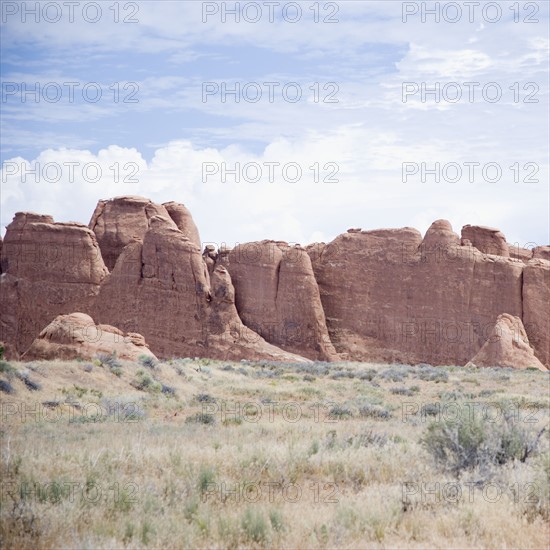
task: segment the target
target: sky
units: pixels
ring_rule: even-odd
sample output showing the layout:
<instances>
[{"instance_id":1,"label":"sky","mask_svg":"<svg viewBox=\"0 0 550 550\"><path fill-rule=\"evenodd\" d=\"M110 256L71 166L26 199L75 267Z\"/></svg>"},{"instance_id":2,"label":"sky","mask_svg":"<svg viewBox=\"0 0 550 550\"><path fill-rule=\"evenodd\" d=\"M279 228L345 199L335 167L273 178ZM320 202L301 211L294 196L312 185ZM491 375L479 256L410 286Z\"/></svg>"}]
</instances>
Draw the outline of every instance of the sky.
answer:
<instances>
[{"instance_id":1,"label":"sky","mask_svg":"<svg viewBox=\"0 0 550 550\"><path fill-rule=\"evenodd\" d=\"M1 2L1 144L0 222L2 236L16 211L30 211L53 215L55 220L88 223L98 200L124 195L142 195L157 202L178 201L190 208L204 243L229 246L265 238L303 244L331 240L349 228L415 227L424 233L434 219L448 219L458 233L464 224L500 227L509 242L529 247L550 243L549 138L549 2L417 2L352 0L335 2L212 2L190 1L122 2L39 2Z\"/></svg>"}]
</instances>

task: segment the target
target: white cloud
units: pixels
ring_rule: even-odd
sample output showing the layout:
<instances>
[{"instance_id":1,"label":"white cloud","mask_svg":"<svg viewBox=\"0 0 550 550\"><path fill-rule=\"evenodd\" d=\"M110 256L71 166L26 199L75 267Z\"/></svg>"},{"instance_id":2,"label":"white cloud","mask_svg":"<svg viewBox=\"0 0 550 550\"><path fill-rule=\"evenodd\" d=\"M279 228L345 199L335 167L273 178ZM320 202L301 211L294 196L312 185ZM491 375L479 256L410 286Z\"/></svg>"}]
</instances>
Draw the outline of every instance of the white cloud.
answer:
<instances>
[{"instance_id":1,"label":"white cloud","mask_svg":"<svg viewBox=\"0 0 550 550\"><path fill-rule=\"evenodd\" d=\"M390 134L375 135L361 126L348 126L330 134L310 134L307 140L276 140L257 155L240 146L231 146L224 149L201 148L188 141L172 142L157 150L148 164L137 150L111 146L96 153L84 150L45 150L34 160L14 159L4 166L2 177L2 223L7 224L16 210L28 210L51 214L58 220L74 220L87 223L98 199L122 195L143 195L159 202L175 200L185 203L191 210L198 224L204 241L231 244L266 238L279 239L306 244L321 237L330 239L350 227L374 228L413 225L424 231L433 219L450 218L456 230L468 222L499 226L511 239L544 242L547 188L540 184L515 184L507 170L509 162L502 154L494 158L504 167L501 182L484 182L478 167L474 184L467 181L466 168L462 180L455 184L444 180L437 184L429 176L423 184L418 175L403 183L401 179L401 162L405 159L431 158L462 163L468 158L467 151L453 154L455 143L436 141L408 146ZM70 182L68 170L64 169L60 180L55 182L55 169L46 172L47 162L67 167L70 162L76 162L74 181ZM9 174L23 163L33 166L40 165L39 182L30 174L22 181L21 173ZM338 183L322 182L329 175L321 169L326 162L336 162ZM225 183L221 181L221 162L231 171L240 163L241 181L237 183L233 175L227 174ZM203 165L206 161L219 172L203 180ZM302 171L301 181L290 183L296 172L288 163L298 163ZM309 168L320 162L321 181L314 183L314 172ZM261 169L261 180L257 182L255 166L250 164L244 175L244 165L255 162ZM103 176L97 181L86 181L81 174L87 174L95 180L98 165ZM268 162L280 163L273 167L274 181L269 183ZM548 166L543 166L539 175L543 182L548 173ZM133 167L139 169L131 183ZM289 171L284 175L281 168L286 165ZM119 176L118 183L114 181L116 168Z\"/></svg>"}]
</instances>

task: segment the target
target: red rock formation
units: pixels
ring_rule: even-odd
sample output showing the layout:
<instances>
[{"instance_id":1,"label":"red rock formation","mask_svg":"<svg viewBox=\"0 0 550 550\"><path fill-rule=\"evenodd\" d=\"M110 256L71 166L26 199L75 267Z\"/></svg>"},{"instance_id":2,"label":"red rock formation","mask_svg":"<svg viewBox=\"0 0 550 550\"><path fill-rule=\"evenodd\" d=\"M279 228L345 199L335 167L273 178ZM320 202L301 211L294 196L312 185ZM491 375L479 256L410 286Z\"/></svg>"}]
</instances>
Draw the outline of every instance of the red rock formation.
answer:
<instances>
[{"instance_id":1,"label":"red rock formation","mask_svg":"<svg viewBox=\"0 0 550 550\"><path fill-rule=\"evenodd\" d=\"M450 223L446 220L441 219L433 222L427 231L422 242L422 246L428 251L438 251L436 249L457 247L460 246L460 237L453 231Z\"/></svg>"},{"instance_id":2,"label":"red rock formation","mask_svg":"<svg viewBox=\"0 0 550 550\"><path fill-rule=\"evenodd\" d=\"M548 312L550 301L550 262L540 259L532 259L523 270L523 314L522 318L530 343L534 347L536 356L546 367L550 369L550 316Z\"/></svg>"},{"instance_id":3,"label":"red rock formation","mask_svg":"<svg viewBox=\"0 0 550 550\"><path fill-rule=\"evenodd\" d=\"M269 342L293 353L298 353L312 359L331 360L337 357L329 338L317 284L313 272L310 259L306 251L298 246L291 247L285 242L265 241L241 244L219 259L229 271L236 290L236 302L237 310L244 324L260 334Z\"/></svg>"},{"instance_id":4,"label":"red rock formation","mask_svg":"<svg viewBox=\"0 0 550 550\"><path fill-rule=\"evenodd\" d=\"M280 242L264 241L218 251L208 246L201 256L198 232L186 207L176 203L156 204L140 197L123 197L99 203L88 227L74 223L55 223L50 216L18 213L8 228L0 250L0 341L5 341L7 357L18 357L57 315L81 311L91 315L98 322L113 325L124 331L143 334L158 357L197 356L297 361L309 358L330 360L340 355L345 359L462 365L477 354L490 334L499 315L505 313L521 318L537 359L550 368L550 322L546 312L550 297L550 247L536 247L530 260L526 252L511 253L502 233L495 229L465 226L460 240L446 220L435 221L423 237L412 228L368 231L353 228L330 243L310 245L306 250ZM110 259L111 274L104 264L101 251Z\"/></svg>"},{"instance_id":5,"label":"red rock formation","mask_svg":"<svg viewBox=\"0 0 550 550\"><path fill-rule=\"evenodd\" d=\"M470 241L472 245L484 254L499 255L497 256L509 257L509 249L505 237L498 229L488 227L467 225L462 228L462 239L466 239Z\"/></svg>"},{"instance_id":6,"label":"red rock formation","mask_svg":"<svg viewBox=\"0 0 550 550\"><path fill-rule=\"evenodd\" d=\"M96 325L91 317L82 313L73 313L66 315L59 315L41 331L39 337L35 339L29 348L22 356L22 360L26 361L38 359L50 360L55 359L69 360L76 359L92 359L99 354L115 354L118 359L133 361L137 361L140 356L155 357L149 349L144 339L140 334L132 333L126 334L111 325Z\"/></svg>"},{"instance_id":7,"label":"red rock formation","mask_svg":"<svg viewBox=\"0 0 550 550\"><path fill-rule=\"evenodd\" d=\"M531 259L533 255L533 251L531 249L523 248L516 244L507 243L510 258L518 259L526 263Z\"/></svg>"},{"instance_id":8,"label":"red rock formation","mask_svg":"<svg viewBox=\"0 0 550 550\"><path fill-rule=\"evenodd\" d=\"M533 253L532 257L537 259L541 259L545 260L550 261L550 246L546 245L547 246L538 246L533 249Z\"/></svg>"},{"instance_id":9,"label":"red rock formation","mask_svg":"<svg viewBox=\"0 0 550 550\"><path fill-rule=\"evenodd\" d=\"M534 352L530 345L524 326L520 318L507 314L500 314L497 319L494 327L486 341L481 348L466 366L471 367L510 367L520 369L535 368L544 371L548 371L535 356Z\"/></svg>"},{"instance_id":10,"label":"red rock formation","mask_svg":"<svg viewBox=\"0 0 550 550\"><path fill-rule=\"evenodd\" d=\"M7 229L2 250L2 276L0 280L0 339L7 344L7 356L15 357L27 348L42 329L59 314L89 309L99 291L99 287L108 272L104 264L94 233L84 225L76 223L54 223L52 217L29 213L17 213Z\"/></svg>"},{"instance_id":11,"label":"red rock formation","mask_svg":"<svg viewBox=\"0 0 550 550\"><path fill-rule=\"evenodd\" d=\"M97 238L105 264L109 270L113 269L118 257L126 245L136 240L142 240L149 226L149 221L152 216L159 215L165 217L176 227L164 206L154 203L148 199L136 196L124 196L108 200L99 201L90 221L89 226L94 232Z\"/></svg>"},{"instance_id":12,"label":"red rock formation","mask_svg":"<svg viewBox=\"0 0 550 550\"><path fill-rule=\"evenodd\" d=\"M122 329L143 334L154 352L160 357L187 356L203 356L227 359L250 359L269 358L288 361L303 361L303 358L282 351L269 345L260 337L244 326L238 317L233 300L234 293L229 275L218 268L213 271L212 287L207 269L198 248L166 218L155 215L150 221L150 226L142 241L129 244L120 255L114 268L103 284L94 311L94 318L104 323L116 324Z\"/></svg>"},{"instance_id":13,"label":"red rock formation","mask_svg":"<svg viewBox=\"0 0 550 550\"><path fill-rule=\"evenodd\" d=\"M456 240L447 224L437 221L426 234L426 242L415 229L369 231L342 234L324 248L313 263L331 338L337 351L349 359L382 361L425 362L436 364L458 364L467 362L483 344L498 315L505 312L521 316L522 306L522 262L484 255L471 246L456 246Z\"/></svg>"},{"instance_id":14,"label":"red rock formation","mask_svg":"<svg viewBox=\"0 0 550 550\"><path fill-rule=\"evenodd\" d=\"M265 341L261 336L244 325L239 317L235 304L235 291L228 271L221 265L215 267L212 273L212 305L208 319L209 327L209 347L215 351L215 356L237 360L244 357L251 359L269 359L277 361L307 362L301 355L289 353Z\"/></svg>"},{"instance_id":15,"label":"red rock formation","mask_svg":"<svg viewBox=\"0 0 550 550\"><path fill-rule=\"evenodd\" d=\"M164 204L162 206L166 208L167 212L178 228L184 235L200 249L201 247L201 241L198 229L197 228L189 210L182 204L175 202L162 203Z\"/></svg>"}]
</instances>

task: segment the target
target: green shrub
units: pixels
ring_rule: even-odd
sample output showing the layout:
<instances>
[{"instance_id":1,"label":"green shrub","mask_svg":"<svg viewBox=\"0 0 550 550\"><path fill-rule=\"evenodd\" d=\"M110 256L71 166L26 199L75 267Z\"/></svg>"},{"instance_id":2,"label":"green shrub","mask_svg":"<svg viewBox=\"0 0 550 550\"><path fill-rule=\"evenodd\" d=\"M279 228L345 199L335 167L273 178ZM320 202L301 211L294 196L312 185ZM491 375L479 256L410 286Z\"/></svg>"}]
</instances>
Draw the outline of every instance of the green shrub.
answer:
<instances>
[{"instance_id":1,"label":"green shrub","mask_svg":"<svg viewBox=\"0 0 550 550\"><path fill-rule=\"evenodd\" d=\"M361 417L367 418L371 418L377 420L389 420L392 416L391 412L385 408L377 405L368 404L363 406L359 409L359 413Z\"/></svg>"},{"instance_id":2,"label":"green shrub","mask_svg":"<svg viewBox=\"0 0 550 550\"><path fill-rule=\"evenodd\" d=\"M16 369L13 367L7 362L3 360L0 360L0 373L9 374L15 372Z\"/></svg>"},{"instance_id":3,"label":"green shrub","mask_svg":"<svg viewBox=\"0 0 550 550\"><path fill-rule=\"evenodd\" d=\"M204 394L200 393L202 394L197 394L195 398L197 402L202 403L215 403L217 402L216 398L212 396L209 394Z\"/></svg>"},{"instance_id":4,"label":"green shrub","mask_svg":"<svg viewBox=\"0 0 550 550\"><path fill-rule=\"evenodd\" d=\"M156 359L154 357L145 355L141 355L138 359L139 363L144 367L151 369L153 369L156 367L157 363Z\"/></svg>"},{"instance_id":5,"label":"green shrub","mask_svg":"<svg viewBox=\"0 0 550 550\"><path fill-rule=\"evenodd\" d=\"M280 532L284 531L284 523L282 515L280 511L276 509L272 509L269 514L269 517L272 529L276 532Z\"/></svg>"},{"instance_id":6,"label":"green shrub","mask_svg":"<svg viewBox=\"0 0 550 550\"><path fill-rule=\"evenodd\" d=\"M189 417L187 417L185 422L189 424L192 423L202 424L207 425L211 425L215 424L215 418L212 414L199 412Z\"/></svg>"},{"instance_id":7,"label":"green shrub","mask_svg":"<svg viewBox=\"0 0 550 550\"><path fill-rule=\"evenodd\" d=\"M245 511L241 520L241 527L247 539L257 543L261 543L267 541L268 531L268 525L262 513L259 510L248 507Z\"/></svg>"},{"instance_id":8,"label":"green shrub","mask_svg":"<svg viewBox=\"0 0 550 550\"><path fill-rule=\"evenodd\" d=\"M444 382L448 382L448 372L440 367L434 367L430 365L419 365L417 369L415 374L418 379L425 381L429 381L437 383Z\"/></svg>"},{"instance_id":9,"label":"green shrub","mask_svg":"<svg viewBox=\"0 0 550 550\"><path fill-rule=\"evenodd\" d=\"M329 418L336 419L340 419L349 418L353 416L351 410L345 407L344 407L337 405L333 407L332 407L329 412Z\"/></svg>"},{"instance_id":10,"label":"green shrub","mask_svg":"<svg viewBox=\"0 0 550 550\"><path fill-rule=\"evenodd\" d=\"M149 373L145 372L143 369L139 369L136 374L136 378L131 383L135 388L142 391L146 391L152 393L160 393L162 390L162 384L154 380Z\"/></svg>"},{"instance_id":11,"label":"green shrub","mask_svg":"<svg viewBox=\"0 0 550 550\"><path fill-rule=\"evenodd\" d=\"M13 387L8 381L0 380L0 392L5 392L3 393L11 394L15 391Z\"/></svg>"},{"instance_id":12,"label":"green shrub","mask_svg":"<svg viewBox=\"0 0 550 550\"><path fill-rule=\"evenodd\" d=\"M122 365L118 359L117 360L116 351L111 354L100 353L96 356L99 361L101 366L106 366L111 369L122 368Z\"/></svg>"},{"instance_id":13,"label":"green shrub","mask_svg":"<svg viewBox=\"0 0 550 550\"><path fill-rule=\"evenodd\" d=\"M476 468L487 470L490 466L501 465L516 460L523 462L536 451L538 441L544 430L536 433L529 429L527 424L509 416L503 416L500 421L490 421L478 414L473 414L465 408L461 408L457 418L441 420L430 424L421 440L421 444L432 456L439 467L456 475L465 470L472 470Z\"/></svg>"},{"instance_id":14,"label":"green shrub","mask_svg":"<svg viewBox=\"0 0 550 550\"><path fill-rule=\"evenodd\" d=\"M176 395L176 391L174 387L161 383L161 393L169 397L172 397Z\"/></svg>"},{"instance_id":15,"label":"green shrub","mask_svg":"<svg viewBox=\"0 0 550 550\"><path fill-rule=\"evenodd\" d=\"M202 466L199 475L197 484L199 492L203 494L208 490L211 485L215 483L216 473L214 469L208 466Z\"/></svg>"}]
</instances>

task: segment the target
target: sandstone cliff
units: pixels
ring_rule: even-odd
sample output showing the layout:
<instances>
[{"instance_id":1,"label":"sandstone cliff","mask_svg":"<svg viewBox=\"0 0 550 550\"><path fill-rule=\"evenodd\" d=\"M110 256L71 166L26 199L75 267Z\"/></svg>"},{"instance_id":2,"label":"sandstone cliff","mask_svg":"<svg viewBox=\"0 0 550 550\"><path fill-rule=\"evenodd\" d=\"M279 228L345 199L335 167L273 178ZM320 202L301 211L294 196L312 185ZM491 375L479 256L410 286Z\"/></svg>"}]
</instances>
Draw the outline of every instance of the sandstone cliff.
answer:
<instances>
[{"instance_id":1,"label":"sandstone cliff","mask_svg":"<svg viewBox=\"0 0 550 550\"><path fill-rule=\"evenodd\" d=\"M437 219L423 236L414 228L372 230L351 229L328 243L314 244L304 248L277 241L261 241L220 250L208 245L201 255L199 232L188 210L182 204L171 202L160 205L140 197L120 197L98 203L88 227L77 223L55 223L50 216L18 212L0 244L0 341L6 342L6 354L14 358L25 352L46 326L59 315L79 311L92 316L96 323L111 325L127 333L141 333L157 357L194 356L235 359L265 359L289 361L349 359L353 360L464 365L481 350L502 313L521 319L534 354L543 365L550 368L550 324L547 308L550 298L550 246L538 246L533 251L509 245L499 229L465 225L459 238L447 221Z\"/></svg>"},{"instance_id":2,"label":"sandstone cliff","mask_svg":"<svg viewBox=\"0 0 550 550\"><path fill-rule=\"evenodd\" d=\"M245 324L263 336L267 341L284 349L316 360L334 360L337 356L329 337L318 288L313 271L310 259L305 249L298 246L291 247L285 242L266 241L240 244L226 254L220 255L220 262L229 270L236 292L236 305L238 313Z\"/></svg>"},{"instance_id":3,"label":"sandstone cliff","mask_svg":"<svg viewBox=\"0 0 550 550\"><path fill-rule=\"evenodd\" d=\"M108 273L103 261L94 233L84 225L76 223L54 223L52 217L29 213L17 213L7 228L1 255L2 275L0 282L0 340L6 343L8 356L25 351L41 330L59 314L89 310L99 292L100 285Z\"/></svg>"}]
</instances>

